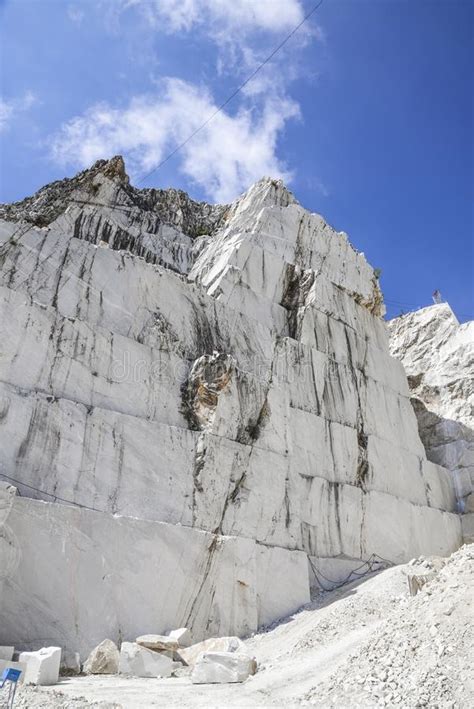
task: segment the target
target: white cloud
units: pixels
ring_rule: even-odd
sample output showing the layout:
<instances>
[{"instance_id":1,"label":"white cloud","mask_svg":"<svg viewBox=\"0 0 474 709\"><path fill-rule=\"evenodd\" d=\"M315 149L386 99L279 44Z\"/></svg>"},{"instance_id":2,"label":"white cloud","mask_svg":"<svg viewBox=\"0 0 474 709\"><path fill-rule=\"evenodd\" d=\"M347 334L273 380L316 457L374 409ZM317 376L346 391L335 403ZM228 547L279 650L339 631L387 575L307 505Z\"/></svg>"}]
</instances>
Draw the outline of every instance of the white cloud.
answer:
<instances>
[{"instance_id":1,"label":"white cloud","mask_svg":"<svg viewBox=\"0 0 474 709\"><path fill-rule=\"evenodd\" d=\"M245 74L254 69L274 48L276 42L302 22L304 15L303 0L119 0L112 3L111 10L114 20L113 25L116 29L127 26L126 13L134 10L144 18L143 31L150 33L164 32L182 37L192 33L192 37L210 40L217 48L217 65L219 73ZM271 62L274 75L288 74L288 65L294 63L294 49L305 45L311 36L319 36L309 23L300 28L297 35L292 38L293 52L284 54L285 67L282 73L280 56Z\"/></svg>"},{"instance_id":2,"label":"white cloud","mask_svg":"<svg viewBox=\"0 0 474 709\"><path fill-rule=\"evenodd\" d=\"M178 145L188 138L217 108L209 92L178 79L169 78L164 81L161 92L132 98L124 109L115 108L106 103L94 105L83 114L64 124L51 143L53 157L57 162L82 167L90 165L94 160L120 153L124 154L132 173L136 178L152 169ZM221 111L177 153L173 160L177 160L181 171L207 193L209 197L221 202L230 201L257 179L266 174L288 180L292 176L277 156L277 141L288 120L299 115L298 105L288 98L274 94L265 95L258 108L249 109L243 106L234 116ZM160 177L158 172L154 179L158 184Z\"/></svg>"},{"instance_id":3,"label":"white cloud","mask_svg":"<svg viewBox=\"0 0 474 709\"><path fill-rule=\"evenodd\" d=\"M0 98L0 132L7 130L16 114L29 110L31 107L37 100L36 96L30 91L28 91L21 97L8 100Z\"/></svg>"},{"instance_id":4,"label":"white cloud","mask_svg":"<svg viewBox=\"0 0 474 709\"><path fill-rule=\"evenodd\" d=\"M300 0L124 0L123 5L126 8L137 6L155 26L166 29L171 32L188 31L194 26L206 28L209 33L240 30L244 32L260 30L278 32L294 27L303 19L303 8Z\"/></svg>"}]
</instances>

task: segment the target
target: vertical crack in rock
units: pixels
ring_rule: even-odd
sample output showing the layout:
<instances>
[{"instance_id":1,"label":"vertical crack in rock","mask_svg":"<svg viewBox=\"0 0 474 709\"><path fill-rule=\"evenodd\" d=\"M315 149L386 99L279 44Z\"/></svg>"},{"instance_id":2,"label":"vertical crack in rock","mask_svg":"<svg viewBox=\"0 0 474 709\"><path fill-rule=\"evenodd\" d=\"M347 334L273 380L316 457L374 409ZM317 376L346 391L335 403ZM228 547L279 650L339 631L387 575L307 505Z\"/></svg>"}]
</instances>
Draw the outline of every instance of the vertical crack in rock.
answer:
<instances>
[{"instance_id":1,"label":"vertical crack in rock","mask_svg":"<svg viewBox=\"0 0 474 709\"><path fill-rule=\"evenodd\" d=\"M259 437L267 419L270 417L270 411L268 403L268 398L269 388L266 392L264 400L257 417L255 419L248 422L243 432L237 435L237 440L242 443L252 445Z\"/></svg>"},{"instance_id":2,"label":"vertical crack in rock","mask_svg":"<svg viewBox=\"0 0 474 709\"><path fill-rule=\"evenodd\" d=\"M54 291L51 303L54 308L57 308L58 302L58 297L61 281L65 271L67 273L65 267L69 252L70 246L68 242L66 249L65 249L60 263L57 272L57 277Z\"/></svg>"},{"instance_id":3,"label":"vertical crack in rock","mask_svg":"<svg viewBox=\"0 0 474 709\"><path fill-rule=\"evenodd\" d=\"M328 481L329 499L329 508L331 508L331 502L333 501L334 510L335 518L335 522L338 538L338 548L342 548L342 533L340 513L339 483Z\"/></svg>"},{"instance_id":4,"label":"vertical crack in rock","mask_svg":"<svg viewBox=\"0 0 474 709\"><path fill-rule=\"evenodd\" d=\"M226 514L229 504L235 504L237 500L239 493L245 482L247 475L247 471L244 471L233 485L232 489L228 493L225 500L222 510L220 522L214 530L214 534L223 534L223 527Z\"/></svg>"},{"instance_id":5,"label":"vertical crack in rock","mask_svg":"<svg viewBox=\"0 0 474 709\"><path fill-rule=\"evenodd\" d=\"M217 535L213 535L212 539L208 548L207 547L204 563L204 567L202 571L202 577L198 589L192 595L191 605L188 611L184 615L184 619L183 627L193 627L193 620L198 611L198 607L201 602L201 598L204 594L206 582L213 583L213 577L212 570L216 555L221 543ZM207 605L212 608L213 589L211 585L211 598L207 600Z\"/></svg>"},{"instance_id":6,"label":"vertical crack in rock","mask_svg":"<svg viewBox=\"0 0 474 709\"><path fill-rule=\"evenodd\" d=\"M311 269L303 269L299 266L294 264L286 264L285 278L285 282L282 299L280 304L287 310L287 324L289 337L293 339L299 339L302 319L307 298L315 279L315 272Z\"/></svg>"},{"instance_id":7,"label":"vertical crack in rock","mask_svg":"<svg viewBox=\"0 0 474 709\"><path fill-rule=\"evenodd\" d=\"M365 379L366 375L364 370L367 353L368 341L366 337L366 346L363 365L358 371L354 364L351 344L346 326L344 330L348 355L348 362L357 397L357 416L356 418L357 424L358 456L355 482L364 492L370 469L368 458L368 437L364 430L365 426L361 396L359 379L357 373L359 371L361 377Z\"/></svg>"}]
</instances>

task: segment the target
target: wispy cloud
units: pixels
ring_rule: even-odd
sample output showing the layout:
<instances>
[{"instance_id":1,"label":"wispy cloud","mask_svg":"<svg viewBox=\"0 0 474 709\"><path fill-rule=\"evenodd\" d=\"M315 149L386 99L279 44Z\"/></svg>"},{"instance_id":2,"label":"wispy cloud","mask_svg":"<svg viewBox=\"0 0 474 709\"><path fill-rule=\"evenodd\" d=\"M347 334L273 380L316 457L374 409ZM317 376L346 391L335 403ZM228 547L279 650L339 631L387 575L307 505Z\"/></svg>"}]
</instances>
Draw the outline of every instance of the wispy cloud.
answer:
<instances>
[{"instance_id":1,"label":"wispy cloud","mask_svg":"<svg viewBox=\"0 0 474 709\"><path fill-rule=\"evenodd\" d=\"M119 153L124 153L135 177L150 170L162 160L170 150L182 142L217 109L209 90L174 78L164 80L159 93L135 97L123 108L113 107L105 103L94 105L83 114L65 123L51 141L52 155L57 162L82 167L91 164L95 159ZM298 105L287 97L272 94L267 96L258 109L249 109L244 104L234 116L224 112L218 113L209 124L184 146L176 156L181 171L193 182L200 186L209 197L221 202L230 201L257 179L266 174L291 180L291 173L277 156L277 141L288 120L299 115Z\"/></svg>"},{"instance_id":2,"label":"wispy cloud","mask_svg":"<svg viewBox=\"0 0 474 709\"><path fill-rule=\"evenodd\" d=\"M304 17L304 9L302 0L115 0L109 6L109 24L117 31L126 28L128 13L136 12L145 20L144 27L155 35L160 32L181 37L192 34L193 39L208 40L218 49L216 63L219 73L245 73L254 68L274 47L276 41L300 24ZM293 46L304 46L313 37L321 38L321 33L314 20L300 28L298 36L293 39ZM286 66L284 74L289 75L289 70L294 61L294 52L286 58ZM274 70L278 63L278 59L272 63ZM281 70L275 70L274 74L281 76Z\"/></svg>"},{"instance_id":3,"label":"wispy cloud","mask_svg":"<svg viewBox=\"0 0 474 709\"><path fill-rule=\"evenodd\" d=\"M29 110L33 104L37 102L37 98L33 92L27 91L23 96L10 99L0 98L0 132L7 130L15 116L19 113Z\"/></svg>"},{"instance_id":4,"label":"wispy cloud","mask_svg":"<svg viewBox=\"0 0 474 709\"><path fill-rule=\"evenodd\" d=\"M281 32L298 24L303 18L303 4L298 0L228 0L123 0L122 4L123 8L138 7L154 25L156 28L165 29L170 32L188 31L197 26L204 28L208 34L219 35L224 32L237 30L244 32L259 30L275 32Z\"/></svg>"}]
</instances>

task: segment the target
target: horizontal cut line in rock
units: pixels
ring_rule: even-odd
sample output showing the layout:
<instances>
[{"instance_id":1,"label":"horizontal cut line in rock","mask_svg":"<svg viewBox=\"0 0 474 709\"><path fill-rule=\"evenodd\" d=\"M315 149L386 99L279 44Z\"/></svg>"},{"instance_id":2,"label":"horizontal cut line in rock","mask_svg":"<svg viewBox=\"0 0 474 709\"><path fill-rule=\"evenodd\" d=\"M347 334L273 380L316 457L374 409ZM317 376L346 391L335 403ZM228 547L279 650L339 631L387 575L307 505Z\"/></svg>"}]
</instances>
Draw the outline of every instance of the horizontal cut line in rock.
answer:
<instances>
[{"instance_id":1,"label":"horizontal cut line in rock","mask_svg":"<svg viewBox=\"0 0 474 709\"><path fill-rule=\"evenodd\" d=\"M54 493L50 493L44 490L23 482L18 479L10 477L4 472L0 471L0 478L4 477L19 484L51 497L55 497L57 500L89 509L105 514L112 514L110 511L87 506L81 503L75 502L67 498L63 498ZM440 507L434 506L429 504L428 495L426 504L421 503L386 491L380 488L374 487L366 489L367 493L375 492L399 500L404 500L409 504L418 507L432 509L447 514L456 514L458 513ZM291 456L282 454L267 448L264 448L254 444L243 444L224 436L220 436L216 434L211 433L208 434L211 438L222 439L241 446L251 448L255 447L259 450L273 452L285 459L289 460ZM330 481L325 476L315 475L310 477L312 478L322 480L328 483L333 483L338 486L360 489L358 484L345 481ZM188 432L190 430L167 424L156 422L159 425ZM415 457L422 462L426 459L421 458L416 454L403 448L407 452ZM378 436L375 437L390 444L394 445L394 443ZM329 422L349 428L351 428L350 426L346 426L337 422ZM66 401L71 401L73 400L58 397ZM100 407L93 407L102 410L107 410ZM134 416L129 414L122 414L126 416ZM181 523L185 526L194 527ZM81 402L72 402L76 404ZM133 417L137 419L142 417ZM429 460L425 461L429 464ZM201 530L205 532L209 530Z\"/></svg>"},{"instance_id":2,"label":"horizontal cut line in rock","mask_svg":"<svg viewBox=\"0 0 474 709\"><path fill-rule=\"evenodd\" d=\"M76 398L62 394L55 394L42 388L37 387L26 389L17 384L4 379L0 379L0 383L10 388L13 388L26 394L38 395L44 398L52 397L64 401L70 402L79 406L88 407L98 410L111 412L122 416L126 416L160 426L164 426L179 430L191 430L186 427L168 423L159 419L140 415L116 408L113 408L98 404L87 403ZM398 397L410 402L410 397L399 393L395 390L379 381L369 377L367 378L379 385L388 391L393 393ZM322 417L311 409L300 406L293 406L290 401L289 408L320 418ZM329 423L354 430L358 429L349 423L335 419L328 419ZM369 435L393 445L395 442L376 433L369 433ZM398 442L398 447L402 450L419 458L419 454L412 450L407 448ZM237 442L232 439L225 436L220 436L211 432L207 435L215 436L227 440ZM268 381L262 380L262 384L267 385ZM311 372L311 364L307 370ZM239 370L243 373L248 373L243 370ZM261 448L257 444L256 448Z\"/></svg>"},{"instance_id":3,"label":"horizontal cut line in rock","mask_svg":"<svg viewBox=\"0 0 474 709\"><path fill-rule=\"evenodd\" d=\"M308 552L301 550L306 553L310 564L317 580L323 591L334 590L343 586L355 575L358 579L362 578L368 574L378 570L374 568L375 565L394 566L393 562L382 557L376 553L372 553L369 558L358 567L350 572L345 579L339 582L335 582L326 576L317 568ZM111 514L111 513L97 508L69 500L22 482L0 472L0 477L47 496L53 497L54 501L58 500L74 506L103 514ZM317 576L320 576L333 586L331 589L325 589ZM199 531L203 531L217 537L213 532L188 525L182 524L182 526ZM358 571L364 567L368 566L366 573L358 573ZM253 540L257 543L262 543L255 540ZM287 547L277 547L285 549ZM154 520L159 523L159 520Z\"/></svg>"}]
</instances>

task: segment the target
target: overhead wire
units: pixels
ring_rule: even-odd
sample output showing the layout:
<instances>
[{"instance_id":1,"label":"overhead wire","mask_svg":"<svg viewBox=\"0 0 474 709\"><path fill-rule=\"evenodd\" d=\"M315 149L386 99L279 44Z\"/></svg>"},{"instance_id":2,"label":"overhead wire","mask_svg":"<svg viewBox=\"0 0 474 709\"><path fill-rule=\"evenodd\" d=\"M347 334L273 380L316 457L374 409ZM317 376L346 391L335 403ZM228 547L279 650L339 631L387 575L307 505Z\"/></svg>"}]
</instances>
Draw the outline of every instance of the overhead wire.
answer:
<instances>
[{"instance_id":1,"label":"overhead wire","mask_svg":"<svg viewBox=\"0 0 474 709\"><path fill-rule=\"evenodd\" d=\"M326 592L336 590L350 582L363 578L369 574L379 570L393 566L393 562L386 559L377 554L372 553L370 557L359 566L352 570L346 577L339 581L336 581L325 576L308 555L308 560L313 571L316 580L321 589ZM320 577L330 584L330 588L325 588L324 584L321 582ZM366 571L360 573L358 572L365 567L367 567ZM354 576L357 578L352 578Z\"/></svg>"},{"instance_id":2,"label":"overhead wire","mask_svg":"<svg viewBox=\"0 0 474 709\"><path fill-rule=\"evenodd\" d=\"M246 79L211 113L205 121L201 124L184 140L153 168L138 179L137 184L141 184L145 180L155 173L212 121L214 117L220 113L243 89L275 56L322 5L325 0L320 0L312 8L294 28L272 51Z\"/></svg>"}]
</instances>

